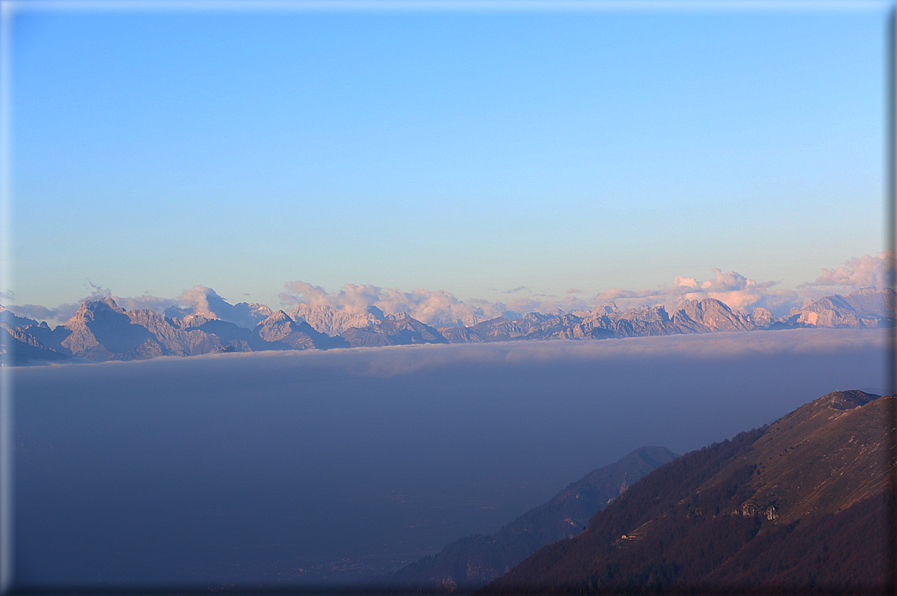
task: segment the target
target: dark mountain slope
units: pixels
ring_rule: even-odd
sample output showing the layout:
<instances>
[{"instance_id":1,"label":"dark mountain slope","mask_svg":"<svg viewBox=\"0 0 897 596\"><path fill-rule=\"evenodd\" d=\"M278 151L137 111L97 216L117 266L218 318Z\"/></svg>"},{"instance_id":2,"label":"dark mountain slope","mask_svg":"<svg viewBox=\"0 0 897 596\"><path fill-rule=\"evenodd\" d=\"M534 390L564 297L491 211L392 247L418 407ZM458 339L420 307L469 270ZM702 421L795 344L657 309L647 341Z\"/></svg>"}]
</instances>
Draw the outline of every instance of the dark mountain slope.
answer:
<instances>
[{"instance_id":1,"label":"dark mountain slope","mask_svg":"<svg viewBox=\"0 0 897 596\"><path fill-rule=\"evenodd\" d=\"M693 452L651 473L592 519L586 532L542 549L483 590L489 593L516 593L547 589L565 592L597 590L609 593L658 592L674 587L679 589L724 587L726 593L737 593L751 586L802 588L811 585L828 592L879 585L884 576L882 529L887 474L884 422L890 400L857 391L831 393L802 407L766 428L743 433L733 439Z\"/></svg>"},{"instance_id":2,"label":"dark mountain slope","mask_svg":"<svg viewBox=\"0 0 897 596\"><path fill-rule=\"evenodd\" d=\"M37 325L38 321L25 317L21 317L16 315L0 304L0 327L8 329L13 329L19 327L26 327L32 325Z\"/></svg>"},{"instance_id":3,"label":"dark mountain slope","mask_svg":"<svg viewBox=\"0 0 897 596\"><path fill-rule=\"evenodd\" d=\"M183 329L171 319L149 310L142 309L127 312L132 324L146 328L152 334L154 342L160 347L161 353L166 355L189 356L217 351L221 343L216 337L198 329ZM152 356L150 354L139 353L131 355L135 359Z\"/></svg>"},{"instance_id":4,"label":"dark mountain slope","mask_svg":"<svg viewBox=\"0 0 897 596\"><path fill-rule=\"evenodd\" d=\"M333 338L317 331L304 321L296 322L282 310L271 315L262 321L254 328L250 337L250 345L253 350L290 350L325 349L333 347L349 347L349 343L339 338Z\"/></svg>"},{"instance_id":5,"label":"dark mountain slope","mask_svg":"<svg viewBox=\"0 0 897 596\"><path fill-rule=\"evenodd\" d=\"M836 514L827 514L807 522L786 524L774 531L759 535L736 555L706 576L705 581L711 584L737 586L756 586L762 591L772 592L783 586L800 586L838 594L876 585L876 578L886 578L886 546L888 538L883 522L887 517L885 494L881 494L858 502Z\"/></svg>"},{"instance_id":6,"label":"dark mountain slope","mask_svg":"<svg viewBox=\"0 0 897 596\"><path fill-rule=\"evenodd\" d=\"M449 545L436 555L416 562L391 575L387 580L391 585L449 590L471 590L481 586L505 572L544 545L579 534L590 518L635 482L651 471L675 458L675 454L662 447L642 447L613 464L593 471L578 481L571 484L546 503L531 510L513 521L491 536L477 535L464 538Z\"/></svg>"},{"instance_id":7,"label":"dark mountain slope","mask_svg":"<svg viewBox=\"0 0 897 596\"><path fill-rule=\"evenodd\" d=\"M84 302L76 313L63 326L67 334L60 342L60 351L85 359L101 361L120 359L122 355L145 348L147 343L151 344L155 341L151 333L144 327L138 324L133 324L126 311L118 306L110 297L100 300ZM154 356L163 354L162 350L154 345L146 352Z\"/></svg>"},{"instance_id":8,"label":"dark mountain slope","mask_svg":"<svg viewBox=\"0 0 897 596\"><path fill-rule=\"evenodd\" d=\"M69 361L71 357L48 348L31 335L17 328L9 329L0 326L0 361L5 355L7 363L17 366L39 363Z\"/></svg>"}]
</instances>

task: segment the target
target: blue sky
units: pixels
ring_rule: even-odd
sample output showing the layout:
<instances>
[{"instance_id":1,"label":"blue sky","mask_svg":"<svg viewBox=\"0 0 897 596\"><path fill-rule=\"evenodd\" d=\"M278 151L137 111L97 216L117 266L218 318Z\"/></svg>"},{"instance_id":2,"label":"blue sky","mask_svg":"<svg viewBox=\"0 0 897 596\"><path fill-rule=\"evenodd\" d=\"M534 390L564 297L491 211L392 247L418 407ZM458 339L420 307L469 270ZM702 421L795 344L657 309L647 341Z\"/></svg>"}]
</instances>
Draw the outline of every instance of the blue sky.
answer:
<instances>
[{"instance_id":1,"label":"blue sky","mask_svg":"<svg viewBox=\"0 0 897 596\"><path fill-rule=\"evenodd\" d=\"M713 267L791 291L852 259L883 251L884 4L860 10L684 10L668 4L663 10L377 10L169 11L42 9L39 4L19 3L6 13L9 24L12 263L14 304L72 304L91 292L91 283L123 296L173 297L199 283L232 301L259 301L277 308L285 283L301 280L335 293L346 283L449 292L460 299L507 300L511 288L539 300L597 296L616 288L635 290L672 284L676 277L713 280Z\"/></svg>"}]
</instances>

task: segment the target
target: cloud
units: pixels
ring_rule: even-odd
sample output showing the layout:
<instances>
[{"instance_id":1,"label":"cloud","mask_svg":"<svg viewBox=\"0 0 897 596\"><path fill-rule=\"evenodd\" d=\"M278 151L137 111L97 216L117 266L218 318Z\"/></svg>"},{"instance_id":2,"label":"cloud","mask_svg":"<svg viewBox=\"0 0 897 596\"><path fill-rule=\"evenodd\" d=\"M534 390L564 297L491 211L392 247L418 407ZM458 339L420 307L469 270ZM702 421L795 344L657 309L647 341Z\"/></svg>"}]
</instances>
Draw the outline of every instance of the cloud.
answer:
<instances>
[{"instance_id":1,"label":"cloud","mask_svg":"<svg viewBox=\"0 0 897 596\"><path fill-rule=\"evenodd\" d=\"M399 289L386 289L371 285L358 285L346 284L339 292L330 293L322 288L303 281L285 283L286 292L280 295L284 303L293 304L302 302L317 306L322 306L352 314L364 314L370 306L378 308L387 314L404 313L427 324L437 326L474 325L479 322L500 317L513 319L529 312L553 313L559 311L567 312L587 310L591 307L583 298L571 295L560 299L540 300L534 297L518 297L507 302L472 299L464 302L445 290L434 291L419 289L407 293ZM525 285L505 292L530 291Z\"/></svg>"},{"instance_id":2,"label":"cloud","mask_svg":"<svg viewBox=\"0 0 897 596\"><path fill-rule=\"evenodd\" d=\"M879 356L888 350L888 337L875 329L831 328L808 328L763 332L727 332L637 337L587 341L575 340L560 340L532 342L498 342L471 344L430 344L306 352L256 352L225 354L209 354L186 359L157 359L127 363L133 367L182 369L207 366L201 363L210 360L228 361L228 369L250 368L294 370L299 366L311 373L308 378L320 380L320 375L314 371L329 370L328 378L399 376L447 367L468 367L493 368L498 365L564 364L573 363L591 364L627 360L640 363L644 358L678 364L689 362L701 365L697 373L682 376L692 387L709 360L741 362L755 358L770 358L861 353ZM100 366L123 367L122 363L91 364L91 369ZM882 370L883 361L875 363L874 370ZM869 378L866 383L880 382L880 378Z\"/></svg>"},{"instance_id":3,"label":"cloud","mask_svg":"<svg viewBox=\"0 0 897 596\"><path fill-rule=\"evenodd\" d=\"M510 301L507 307L512 311L522 313L533 312L537 312L545 314L552 314L560 312L565 313L590 310L595 305L577 296L569 295L559 299L554 298L545 300L539 300L528 298L522 298Z\"/></svg>"},{"instance_id":4,"label":"cloud","mask_svg":"<svg viewBox=\"0 0 897 596\"><path fill-rule=\"evenodd\" d=\"M404 313L425 323L436 326L464 324L471 325L506 314L507 309L503 303L480 300L471 300L466 303L459 300L452 294L444 290L433 291L418 289L411 292L405 292L399 289L385 289L377 286L346 284L339 292L329 293L322 288L303 281L285 282L286 293L280 295L285 303L307 303L353 314L365 314L369 307L376 307L388 314Z\"/></svg>"},{"instance_id":5,"label":"cloud","mask_svg":"<svg viewBox=\"0 0 897 596\"><path fill-rule=\"evenodd\" d=\"M7 308L17 316L23 317L45 322L52 326L64 324L77 312L83 302L89 300L100 300L107 297L112 297L118 305L130 310L139 304L140 299L113 297L110 289L88 281L89 293L77 302L73 303L67 303L51 308L34 304L8 305ZM9 291L9 299L13 299L13 293ZM150 299L146 295L143 299Z\"/></svg>"},{"instance_id":6,"label":"cloud","mask_svg":"<svg viewBox=\"0 0 897 596\"><path fill-rule=\"evenodd\" d=\"M686 300L717 299L734 309L748 312L758 307L766 308L776 314L785 314L794 306L799 305L800 299L796 292L783 289L771 289L778 283L773 281L758 282L733 271L725 272L718 268L712 268L713 278L704 281L680 276L675 277L671 286L633 291L617 288L598 294L593 301L599 305L612 303L622 310L647 307L662 306L671 314Z\"/></svg>"},{"instance_id":7,"label":"cloud","mask_svg":"<svg viewBox=\"0 0 897 596\"><path fill-rule=\"evenodd\" d=\"M144 309L162 313L167 309L178 304L178 300L153 296L148 293L138 297L127 297L113 296L113 300L121 307L128 311Z\"/></svg>"},{"instance_id":8,"label":"cloud","mask_svg":"<svg viewBox=\"0 0 897 596\"><path fill-rule=\"evenodd\" d=\"M177 302L185 306L192 307L198 314L213 313L223 305L231 306L211 288L205 286L197 285L192 288L184 290L177 298Z\"/></svg>"},{"instance_id":9,"label":"cloud","mask_svg":"<svg viewBox=\"0 0 897 596\"><path fill-rule=\"evenodd\" d=\"M7 300L11 301L14 300L14 293L12 290L8 290L4 292L0 290L0 300Z\"/></svg>"},{"instance_id":10,"label":"cloud","mask_svg":"<svg viewBox=\"0 0 897 596\"><path fill-rule=\"evenodd\" d=\"M88 282L91 289L91 293L75 303L66 303L53 308L33 304L9 305L8 309L16 315L46 322L52 326L63 324L75 314L84 300L95 300L110 297L115 301L117 305L127 310L149 309L161 313L167 308L177 305L177 300L157 297L147 294L137 297L129 297L113 296L108 288L104 288Z\"/></svg>"},{"instance_id":11,"label":"cloud","mask_svg":"<svg viewBox=\"0 0 897 596\"><path fill-rule=\"evenodd\" d=\"M54 308L49 308L39 305L30 304L18 305L10 305L6 308L17 316L33 319L39 321L46 321L49 325L53 326L64 323L73 316L80 306L80 303L69 303L60 305Z\"/></svg>"},{"instance_id":12,"label":"cloud","mask_svg":"<svg viewBox=\"0 0 897 596\"><path fill-rule=\"evenodd\" d=\"M776 281L757 281L737 272L713 268L707 280L675 275L670 285L636 290L617 288L607 290L588 298L579 288L569 288L563 298L535 293L527 286L492 291L517 295L508 301L493 301L475 298L462 301L446 290L416 289L410 292L365 284L347 284L335 293L301 280L285 283L279 298L284 306L302 303L328 308L351 315L365 315L372 306L388 314L405 314L433 326L473 325L497 317L513 319L530 312L549 314L561 312L580 313L613 304L620 310L662 306L672 315L686 300L717 299L734 309L748 313L761 306L777 316L787 315L793 308L837 291L847 292L858 287L885 287L887 267L896 267L897 253L890 252L850 259L837 269L823 269L823 274L814 281L797 286L797 291L778 287ZM148 309L178 317L194 314L210 314L245 327L252 327L271 312L269 308L243 302L232 305L211 288L198 285L184 291L175 299L146 295L136 297L113 297L126 310ZM67 304L51 310L34 304L9 308L18 315L41 320L64 322L79 306ZM88 282L92 292L89 298L100 298L111 294L110 289ZM6 292L1 298L12 299L12 292Z\"/></svg>"},{"instance_id":13,"label":"cloud","mask_svg":"<svg viewBox=\"0 0 897 596\"><path fill-rule=\"evenodd\" d=\"M108 296L111 296L111 290L98 285L88 281L87 284L92 290L86 299L93 300L103 299Z\"/></svg>"},{"instance_id":14,"label":"cloud","mask_svg":"<svg viewBox=\"0 0 897 596\"><path fill-rule=\"evenodd\" d=\"M598 305L614 303L620 309L662 306L671 314L685 300L717 299L734 309L749 313L755 308L764 307L777 316L785 315L793 308L837 291L847 292L863 287L885 287L887 269L897 267L897 251L888 251L872 256L868 255L846 261L844 266L834 269L823 269L823 274L814 281L797 286L797 291L777 287L777 281L756 281L734 271L724 272L718 268L711 269L713 277L704 281L689 277L675 276L672 285L652 289L630 290L615 288L596 295L591 302Z\"/></svg>"},{"instance_id":15,"label":"cloud","mask_svg":"<svg viewBox=\"0 0 897 596\"><path fill-rule=\"evenodd\" d=\"M243 302L232 305L211 288L204 286L198 285L183 291L176 300L177 305L168 306L164 311L167 316L180 317L196 314L212 318L216 317L222 320L230 322L242 327L252 328L273 312L268 306L254 304L250 304Z\"/></svg>"},{"instance_id":16,"label":"cloud","mask_svg":"<svg viewBox=\"0 0 897 596\"><path fill-rule=\"evenodd\" d=\"M777 308L788 302L787 297L797 298L795 293L768 291L777 282L757 282L735 272L724 273L719 269L713 268L715 279L703 282L700 286L700 291L695 290L684 293L684 299L691 300L697 300L708 298L720 300L732 308L747 312L757 307ZM775 300L769 299L776 296Z\"/></svg>"},{"instance_id":17,"label":"cloud","mask_svg":"<svg viewBox=\"0 0 897 596\"><path fill-rule=\"evenodd\" d=\"M522 285L515 288L506 290L503 290L502 293L508 294L517 293L522 291L526 291L528 292L530 291L528 287Z\"/></svg>"},{"instance_id":18,"label":"cloud","mask_svg":"<svg viewBox=\"0 0 897 596\"><path fill-rule=\"evenodd\" d=\"M815 281L802 284L800 288L818 287L833 288L848 288L855 289L865 287L885 287L887 283L886 276L888 271L897 268L897 251L891 250L879 253L875 256L866 255L862 257L849 259L844 265L836 269L823 269L823 273Z\"/></svg>"},{"instance_id":19,"label":"cloud","mask_svg":"<svg viewBox=\"0 0 897 596\"><path fill-rule=\"evenodd\" d=\"M77 311L83 302L89 300L99 300L112 296L110 289L93 283L88 280L86 284L89 289L89 293L74 303L67 303L51 308L34 304L10 305L5 306L17 316L33 319L42 322L46 322L51 326L61 325L68 321ZM13 299L13 293L9 291L9 299ZM118 305L121 299L116 297L114 299Z\"/></svg>"}]
</instances>

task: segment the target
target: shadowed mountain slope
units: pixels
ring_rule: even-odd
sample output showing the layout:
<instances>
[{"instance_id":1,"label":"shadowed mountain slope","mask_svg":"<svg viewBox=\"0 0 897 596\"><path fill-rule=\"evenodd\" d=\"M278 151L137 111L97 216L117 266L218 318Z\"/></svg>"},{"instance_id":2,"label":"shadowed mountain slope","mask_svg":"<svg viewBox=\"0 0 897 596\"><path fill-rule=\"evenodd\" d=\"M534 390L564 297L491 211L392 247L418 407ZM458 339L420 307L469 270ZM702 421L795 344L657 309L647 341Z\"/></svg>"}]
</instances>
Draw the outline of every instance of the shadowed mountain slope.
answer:
<instances>
[{"instance_id":1,"label":"shadowed mountain slope","mask_svg":"<svg viewBox=\"0 0 897 596\"><path fill-rule=\"evenodd\" d=\"M738 593L751 588L765 590L816 587L822 593L838 593L847 588L867 589L882 585L885 575L885 498L890 465L887 461L885 424L893 397L882 398L856 390L829 394L802 407L765 428L742 433L731 440L692 452L648 475L591 520L588 530L573 538L548 545L484 589L483 593L530 593L534 591L626 593L661 593L670 589L722 589L726 593Z\"/></svg>"},{"instance_id":2,"label":"shadowed mountain slope","mask_svg":"<svg viewBox=\"0 0 897 596\"><path fill-rule=\"evenodd\" d=\"M254 350L269 349L299 350L314 349L324 349L336 347L349 347L349 343L339 338L333 338L317 331L304 321L296 322L282 310L271 315L257 325L253 330L250 344Z\"/></svg>"},{"instance_id":3,"label":"shadowed mountain slope","mask_svg":"<svg viewBox=\"0 0 897 596\"><path fill-rule=\"evenodd\" d=\"M8 329L0 326L0 359L7 357L12 365L23 365L53 362L62 362L71 360L71 357L65 354L51 349L44 345L33 336L18 328Z\"/></svg>"},{"instance_id":4,"label":"shadowed mountain slope","mask_svg":"<svg viewBox=\"0 0 897 596\"><path fill-rule=\"evenodd\" d=\"M435 328L409 317L405 317L397 320L386 319L368 327L360 328L351 328L343 332L340 337L353 347L369 347L393 345L405 345L431 343L449 343Z\"/></svg>"},{"instance_id":5,"label":"shadowed mountain slope","mask_svg":"<svg viewBox=\"0 0 897 596\"><path fill-rule=\"evenodd\" d=\"M531 510L508 524L492 536L478 535L466 537L447 546L439 553L411 564L386 578L391 585L398 586L468 591L484 585L505 572L544 545L580 533L589 519L644 475L675 458L675 454L662 447L641 447L613 464L597 469L570 485L544 504Z\"/></svg>"}]
</instances>

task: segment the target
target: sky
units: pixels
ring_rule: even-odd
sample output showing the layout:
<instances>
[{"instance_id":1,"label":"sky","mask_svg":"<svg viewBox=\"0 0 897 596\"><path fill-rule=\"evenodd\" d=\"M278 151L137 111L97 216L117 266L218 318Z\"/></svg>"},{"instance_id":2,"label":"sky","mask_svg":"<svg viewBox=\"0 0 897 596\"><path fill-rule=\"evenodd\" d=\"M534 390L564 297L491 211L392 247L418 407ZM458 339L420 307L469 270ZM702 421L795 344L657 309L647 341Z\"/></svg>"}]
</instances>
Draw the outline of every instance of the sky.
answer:
<instances>
[{"instance_id":1,"label":"sky","mask_svg":"<svg viewBox=\"0 0 897 596\"><path fill-rule=\"evenodd\" d=\"M299 300L342 308L373 302L423 310L470 305L519 309L666 302L688 296L718 296L739 307L790 308L804 299L881 283L884 259L884 40L886 3L828 6L694 9L682 5L588 4L567 11L517 3L478 11L455 3L342 5L285 3L261 11L244 4L49 3L2 1L2 127L3 305L59 324L88 295L107 292L129 308L227 300L290 308ZM162 392L158 411L152 399L117 399L142 383L93 383L87 377L144 370L158 384L213 382L232 391L239 408L299 407L295 389L356 399L365 407L328 410L327 415L371 432L379 403L309 375L320 355L323 379L344 377L342 366L374 375L398 412L468 422L471 435L490 437L476 425L492 423L533 451L544 449L517 429L553 410L560 436L581 461L546 451L544 465L559 486L643 443L662 441L675 450L690 449L760 424L830 390L874 387L881 375L881 344L858 332L850 350L821 330L818 354L805 335L782 332L703 341L692 338L537 347L366 351L306 355L300 372L286 356L187 359L44 369L17 374L18 396L58 397L40 384L57 380L72 393L59 399L85 414L74 425L63 407L46 420L40 401L21 399L38 440L53 420L70 430L71 444L97 447L99 468L124 453L89 440L91 419L130 445L165 445L157 428L122 425L148 408L157 414L163 429L182 439L217 430L202 404L171 417L184 394ZM691 410L706 418L678 419L664 409L614 401L625 414L655 413L651 427L605 417L595 387L651 406L676 402L667 389L680 367L684 391L697 386ZM477 394L457 390L480 361L491 411L470 417ZM117 405L134 409L95 418L71 397L99 386L109 394L88 406ZM274 400L244 400L266 364L275 367ZM408 424L411 462L417 439L452 439L453 428ZM571 390L564 408L545 398L563 380ZM526 397L495 390L519 373ZM436 390L440 407L417 408L413 398ZM625 435L616 443L593 428L596 419ZM260 420L234 409L227 423L256 425ZM645 374L662 348L667 375ZM83 504L102 503L81 479ZM448 364L421 362L449 354ZM609 349L633 350L615 360Z\"/></svg>"},{"instance_id":2,"label":"sky","mask_svg":"<svg viewBox=\"0 0 897 596\"><path fill-rule=\"evenodd\" d=\"M588 4L562 11L511 3L493 10L474 10L450 2L422 9L377 3L340 9L297 3L266 10L215 3L170 11L134 3L54 4L4 1L7 177L4 305L69 308L98 289L155 304L169 303L196 286L212 288L230 302L260 302L276 308L368 287L411 295L416 291L535 308L592 306L612 298L663 295L683 285L711 285L719 295L748 288L763 299L731 295L730 306L780 308L881 280L869 271L884 262L884 19L888 4L771 5L766 9L688 9L686 5Z\"/></svg>"}]
</instances>

